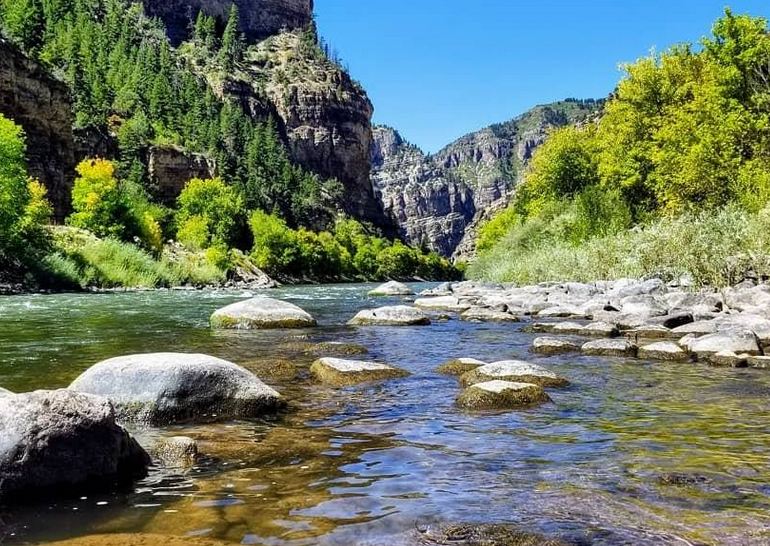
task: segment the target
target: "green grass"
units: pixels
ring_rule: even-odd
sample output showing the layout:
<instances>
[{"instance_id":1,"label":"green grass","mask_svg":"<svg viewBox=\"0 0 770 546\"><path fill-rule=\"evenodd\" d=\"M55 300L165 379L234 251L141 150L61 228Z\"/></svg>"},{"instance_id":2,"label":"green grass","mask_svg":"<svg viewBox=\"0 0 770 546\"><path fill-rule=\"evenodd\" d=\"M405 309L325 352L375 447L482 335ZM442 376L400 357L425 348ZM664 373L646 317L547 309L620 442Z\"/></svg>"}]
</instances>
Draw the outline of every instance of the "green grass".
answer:
<instances>
[{"instance_id":1,"label":"green grass","mask_svg":"<svg viewBox=\"0 0 770 546\"><path fill-rule=\"evenodd\" d=\"M770 275L770 206L755 215L735 207L720 210L684 215L674 219L663 219L644 227L638 227L615 234L595 238L576 244L558 238L537 237L526 223L511 229L506 236L490 249L482 253L477 261L469 266L468 277L474 279L522 284L531 284L544 281L581 281L658 276L668 280L689 274L697 285L726 286L741 281L747 274Z\"/></svg>"},{"instance_id":2,"label":"green grass","mask_svg":"<svg viewBox=\"0 0 770 546\"><path fill-rule=\"evenodd\" d=\"M165 249L159 259L137 246L110 238L100 239L85 231L60 227L54 229L49 252L42 258L40 267L48 285L87 288L160 288L187 284L196 286L217 284L225 280L225 272L214 264L209 263L204 254Z\"/></svg>"}]
</instances>

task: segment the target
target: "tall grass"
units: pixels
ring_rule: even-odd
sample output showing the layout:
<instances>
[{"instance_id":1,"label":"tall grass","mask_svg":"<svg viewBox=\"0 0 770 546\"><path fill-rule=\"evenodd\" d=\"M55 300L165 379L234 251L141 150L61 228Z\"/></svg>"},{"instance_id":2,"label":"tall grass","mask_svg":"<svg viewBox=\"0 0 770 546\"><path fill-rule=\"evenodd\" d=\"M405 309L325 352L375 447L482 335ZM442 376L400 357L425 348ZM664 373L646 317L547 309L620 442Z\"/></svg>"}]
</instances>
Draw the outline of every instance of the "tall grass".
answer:
<instances>
[{"instance_id":1,"label":"tall grass","mask_svg":"<svg viewBox=\"0 0 770 546\"><path fill-rule=\"evenodd\" d=\"M52 250L43 257L41 267L49 284L86 288L157 288L187 284L200 286L221 283L225 278L225 271L208 261L204 255L178 252L172 253L164 252L159 259L137 246L109 238L99 239L84 231L58 227L52 239Z\"/></svg>"},{"instance_id":2,"label":"tall grass","mask_svg":"<svg viewBox=\"0 0 770 546\"><path fill-rule=\"evenodd\" d=\"M715 211L689 214L672 219L663 219L644 227L638 227L615 234L592 238L581 243L574 243L557 238L536 236L527 242L526 233L531 234L534 226L524 224L511 229L506 236L469 266L468 277L477 279L521 284L569 280L585 281L634 277L660 276L667 279L689 275L697 285L725 286L738 282L750 273L762 276L770 275L770 207L753 215L734 206Z\"/></svg>"}]
</instances>

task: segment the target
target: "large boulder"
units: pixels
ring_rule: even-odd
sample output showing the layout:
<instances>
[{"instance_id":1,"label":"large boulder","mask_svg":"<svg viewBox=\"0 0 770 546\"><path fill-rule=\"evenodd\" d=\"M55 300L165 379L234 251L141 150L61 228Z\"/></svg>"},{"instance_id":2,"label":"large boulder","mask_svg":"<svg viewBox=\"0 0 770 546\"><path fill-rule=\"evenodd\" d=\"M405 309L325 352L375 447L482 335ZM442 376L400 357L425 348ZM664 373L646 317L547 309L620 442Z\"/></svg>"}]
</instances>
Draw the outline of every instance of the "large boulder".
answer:
<instances>
[{"instance_id":1,"label":"large boulder","mask_svg":"<svg viewBox=\"0 0 770 546\"><path fill-rule=\"evenodd\" d=\"M349 325L358 326L371 326L375 325L394 326L429 325L431 322L429 317L423 312L410 306L390 306L360 311L355 317L348 322Z\"/></svg>"},{"instance_id":2,"label":"large boulder","mask_svg":"<svg viewBox=\"0 0 770 546\"><path fill-rule=\"evenodd\" d=\"M71 384L70 389L106 397L113 403L120 419L155 425L183 422L208 422L257 417L281 409L285 404L280 394L260 381L254 374L231 362L203 354L156 353L124 356L105 360L91 367Z\"/></svg>"},{"instance_id":3,"label":"large boulder","mask_svg":"<svg viewBox=\"0 0 770 546\"><path fill-rule=\"evenodd\" d=\"M14 396L14 393L6 389L2 388L0 388L0 398L4 397L13 396Z\"/></svg>"},{"instance_id":4,"label":"large boulder","mask_svg":"<svg viewBox=\"0 0 770 546\"><path fill-rule=\"evenodd\" d=\"M229 305L214 312L209 320L212 328L249 330L252 329L303 328L316 326L317 322L312 316L297 306L291 303L267 297L260 296Z\"/></svg>"},{"instance_id":5,"label":"large boulder","mask_svg":"<svg viewBox=\"0 0 770 546\"><path fill-rule=\"evenodd\" d=\"M731 351L737 354L758 355L762 355L756 335L751 330L729 330L705 335L692 340L689 344L688 348L691 352L696 354L699 359L703 359L722 351Z\"/></svg>"},{"instance_id":6,"label":"large boulder","mask_svg":"<svg viewBox=\"0 0 770 546\"><path fill-rule=\"evenodd\" d=\"M144 474L150 461L149 456L123 428L117 424L113 407L107 399L68 390L39 391L0 398L0 499L41 494L51 490L64 490L71 492L78 487L103 487L115 483L127 483Z\"/></svg>"},{"instance_id":7,"label":"large boulder","mask_svg":"<svg viewBox=\"0 0 770 546\"><path fill-rule=\"evenodd\" d=\"M338 387L349 386L366 382L398 378L410 375L406 371L384 364L375 362L351 360L346 360L335 358L322 358L315 361L311 366L310 371L316 379L323 383Z\"/></svg>"},{"instance_id":8,"label":"large boulder","mask_svg":"<svg viewBox=\"0 0 770 546\"><path fill-rule=\"evenodd\" d=\"M464 409L479 410L492 410L515 409L534 406L551 401L540 385L527 383L498 380L493 380L474 384L463 390L456 400L457 406Z\"/></svg>"},{"instance_id":9,"label":"large boulder","mask_svg":"<svg viewBox=\"0 0 770 546\"><path fill-rule=\"evenodd\" d=\"M488 364L479 367L466 373L461 376L461 385L467 386L488 381L499 380L534 384L546 387L563 387L569 384L568 380L539 365L517 360L508 360Z\"/></svg>"},{"instance_id":10,"label":"large boulder","mask_svg":"<svg viewBox=\"0 0 770 546\"><path fill-rule=\"evenodd\" d=\"M403 283L396 281L390 281L383 284L372 290L367 294L370 296L406 296L416 294L413 290Z\"/></svg>"}]
</instances>

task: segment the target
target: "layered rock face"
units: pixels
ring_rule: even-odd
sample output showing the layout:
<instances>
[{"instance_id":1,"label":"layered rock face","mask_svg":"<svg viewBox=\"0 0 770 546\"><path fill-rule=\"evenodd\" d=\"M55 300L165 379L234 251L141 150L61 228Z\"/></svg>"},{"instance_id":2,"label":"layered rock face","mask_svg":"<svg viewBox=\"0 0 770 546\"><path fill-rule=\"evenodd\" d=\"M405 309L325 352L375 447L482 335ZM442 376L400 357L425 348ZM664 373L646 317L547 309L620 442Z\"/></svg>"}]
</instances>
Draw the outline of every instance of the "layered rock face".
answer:
<instances>
[{"instance_id":1,"label":"layered rock face","mask_svg":"<svg viewBox=\"0 0 770 546\"><path fill-rule=\"evenodd\" d=\"M202 154L192 153L174 146L154 146L149 149L148 156L148 170L152 186L161 202L169 206L173 205L189 180L193 178L207 179L216 176L216 162Z\"/></svg>"},{"instance_id":2,"label":"layered rock face","mask_svg":"<svg viewBox=\"0 0 770 546\"><path fill-rule=\"evenodd\" d=\"M28 58L14 46L0 38L0 112L23 127L27 141L27 158L30 175L40 180L48 190L48 197L53 204L56 219L61 221L69 211L71 190L75 165L70 94L67 85L51 76L42 66Z\"/></svg>"},{"instance_id":3,"label":"layered rock face","mask_svg":"<svg viewBox=\"0 0 770 546\"><path fill-rule=\"evenodd\" d=\"M239 9L240 28L250 42L266 38L283 30L292 30L304 27L312 22L313 14L313 0L234 0ZM164 21L169 37L176 46L187 38L191 27L200 11L217 18L223 26L227 20L230 8L233 3L231 0L142 0L147 13Z\"/></svg>"},{"instance_id":4,"label":"layered rock face","mask_svg":"<svg viewBox=\"0 0 770 546\"><path fill-rule=\"evenodd\" d=\"M446 256L465 256L472 254L476 231L479 223L507 204L514 189L521 180L526 166L535 150L545 139L549 129L587 119L601 107L601 101L566 101L537 107L510 121L492 126L462 137L431 157L405 141L393 128L375 127L371 154L373 184L387 216L398 225L399 231L407 242L426 246Z\"/></svg>"},{"instance_id":5,"label":"layered rock face","mask_svg":"<svg viewBox=\"0 0 770 546\"><path fill-rule=\"evenodd\" d=\"M306 50L298 33L282 33L260 43L250 51L244 65L245 79L241 82L231 81L222 86L223 94L237 97L254 117L275 115L281 131L285 136L293 159L300 165L326 179L335 178L344 185L344 200L340 205L347 214L364 219L387 229L390 225L375 194L370 176L370 151L372 144L372 105L362 87L351 79L344 69L320 55L312 54Z\"/></svg>"}]
</instances>

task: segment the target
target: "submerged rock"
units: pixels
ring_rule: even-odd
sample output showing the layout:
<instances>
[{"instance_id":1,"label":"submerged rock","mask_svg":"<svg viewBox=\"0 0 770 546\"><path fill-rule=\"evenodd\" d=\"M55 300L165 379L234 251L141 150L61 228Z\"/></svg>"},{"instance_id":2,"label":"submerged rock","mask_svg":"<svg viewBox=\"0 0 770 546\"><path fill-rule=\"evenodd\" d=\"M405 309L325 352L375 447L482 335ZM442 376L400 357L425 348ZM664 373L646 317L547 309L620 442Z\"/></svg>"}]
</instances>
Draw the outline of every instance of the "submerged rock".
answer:
<instances>
[{"instance_id":1,"label":"submerged rock","mask_svg":"<svg viewBox=\"0 0 770 546\"><path fill-rule=\"evenodd\" d=\"M332 358L321 358L313 363L310 368L311 373L320 381L326 384L339 387L355 385L359 383L404 377L410 374L406 371L385 364L365 361L347 360Z\"/></svg>"},{"instance_id":2,"label":"submerged rock","mask_svg":"<svg viewBox=\"0 0 770 546\"><path fill-rule=\"evenodd\" d=\"M283 381L288 381L296 378L298 374L298 369L295 363L290 360L271 357L253 359L243 362L242 366L257 375L257 377Z\"/></svg>"},{"instance_id":3,"label":"submerged rock","mask_svg":"<svg viewBox=\"0 0 770 546\"><path fill-rule=\"evenodd\" d=\"M670 341L662 341L643 346L638 349L638 355L639 359L657 360L683 362L690 360L690 355L677 344Z\"/></svg>"},{"instance_id":4,"label":"submerged rock","mask_svg":"<svg viewBox=\"0 0 770 546\"><path fill-rule=\"evenodd\" d=\"M568 380L539 365L517 360L509 360L486 364L466 373L461 376L461 385L466 386L488 381L497 380L530 383L546 387L564 387L570 384Z\"/></svg>"},{"instance_id":5,"label":"submerged rock","mask_svg":"<svg viewBox=\"0 0 770 546\"><path fill-rule=\"evenodd\" d=\"M471 371L488 363L472 358L456 358L446 362L437 368L437 372L442 374L449 375L460 376L467 372Z\"/></svg>"},{"instance_id":6,"label":"submerged rock","mask_svg":"<svg viewBox=\"0 0 770 546\"><path fill-rule=\"evenodd\" d=\"M416 293L409 287L401 282L391 281L381 285L378 287L368 292L368 296L402 296L413 295Z\"/></svg>"},{"instance_id":7,"label":"submerged rock","mask_svg":"<svg viewBox=\"0 0 770 546\"><path fill-rule=\"evenodd\" d=\"M626 340L622 339L603 339L589 342L584 344L581 348L583 354L594 356L605 356L628 357L636 356L637 352L637 346Z\"/></svg>"},{"instance_id":8,"label":"submerged rock","mask_svg":"<svg viewBox=\"0 0 770 546\"><path fill-rule=\"evenodd\" d=\"M90 535L67 540L46 543L50 546L154 546L158 545L167 546L226 546L230 543L204 538L194 537L176 537L172 536L141 533L135 534L116 534Z\"/></svg>"},{"instance_id":9,"label":"submerged rock","mask_svg":"<svg viewBox=\"0 0 770 546\"><path fill-rule=\"evenodd\" d=\"M120 418L155 425L183 422L207 422L256 417L282 409L286 405L280 394L260 381L254 374L233 363L204 354L157 353L124 356L105 360L91 367L73 382L70 388L76 391L104 396L113 403Z\"/></svg>"},{"instance_id":10,"label":"submerged rock","mask_svg":"<svg viewBox=\"0 0 770 546\"><path fill-rule=\"evenodd\" d=\"M493 380L470 385L456 398L456 403L460 408L478 410L514 409L542 404L551 400L540 385L528 383L499 380Z\"/></svg>"},{"instance_id":11,"label":"submerged rock","mask_svg":"<svg viewBox=\"0 0 770 546\"><path fill-rule=\"evenodd\" d=\"M580 346L573 342L557 338L544 336L536 338L533 342L532 349L534 353L545 355L553 355L580 351Z\"/></svg>"},{"instance_id":12,"label":"submerged rock","mask_svg":"<svg viewBox=\"0 0 770 546\"><path fill-rule=\"evenodd\" d=\"M213 328L224 329L239 329L244 330L257 329L299 328L312 327L317 325L316 320L310 315L299 307L291 303L271 298L261 296L229 305L214 312L210 319L210 323Z\"/></svg>"},{"instance_id":13,"label":"submerged rock","mask_svg":"<svg viewBox=\"0 0 770 546\"><path fill-rule=\"evenodd\" d=\"M72 493L82 486L104 488L116 482L128 483L144 474L150 461L148 455L128 433L116 423L113 407L106 398L61 389L56 391L39 391L0 398L0 499L23 496L34 496L50 490L61 490Z\"/></svg>"},{"instance_id":14,"label":"submerged rock","mask_svg":"<svg viewBox=\"0 0 770 546\"><path fill-rule=\"evenodd\" d=\"M311 354L318 356L347 356L368 354L369 352L368 348L362 345L354 343L338 342L321 342L311 347L308 352Z\"/></svg>"},{"instance_id":15,"label":"submerged rock","mask_svg":"<svg viewBox=\"0 0 770 546\"><path fill-rule=\"evenodd\" d=\"M166 467L173 468L184 468L192 466L195 462L198 456L198 446L196 441L191 438L184 436L174 436L160 439L152 449L152 453L153 457Z\"/></svg>"},{"instance_id":16,"label":"submerged rock","mask_svg":"<svg viewBox=\"0 0 770 546\"><path fill-rule=\"evenodd\" d=\"M512 525L496 524L437 524L433 525L418 525L417 531L420 535L419 545L432 546L569 546L566 542L539 534L525 531Z\"/></svg>"},{"instance_id":17,"label":"submerged rock","mask_svg":"<svg viewBox=\"0 0 770 546\"><path fill-rule=\"evenodd\" d=\"M422 311L413 307L405 306L389 306L375 309L365 310L360 311L355 317L348 322L348 325L359 326L371 326L375 325L390 326L398 326L429 325L431 322L429 317Z\"/></svg>"}]
</instances>

